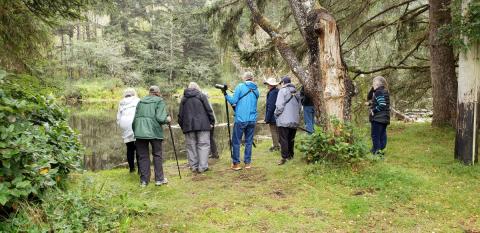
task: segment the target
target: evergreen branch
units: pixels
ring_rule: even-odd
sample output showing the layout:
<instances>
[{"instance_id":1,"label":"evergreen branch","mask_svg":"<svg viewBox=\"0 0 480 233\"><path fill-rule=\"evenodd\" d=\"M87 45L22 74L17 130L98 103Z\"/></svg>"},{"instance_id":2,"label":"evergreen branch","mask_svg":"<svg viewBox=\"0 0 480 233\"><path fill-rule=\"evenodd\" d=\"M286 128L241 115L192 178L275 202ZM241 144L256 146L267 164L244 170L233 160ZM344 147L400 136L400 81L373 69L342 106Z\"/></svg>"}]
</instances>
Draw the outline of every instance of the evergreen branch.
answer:
<instances>
[{"instance_id":1,"label":"evergreen branch","mask_svg":"<svg viewBox=\"0 0 480 233\"><path fill-rule=\"evenodd\" d=\"M408 0L406 1L390 7L378 13L361 24L350 33L343 42L342 41L341 47L357 32L364 26L368 23L372 21L378 17L392 10L415 1L418 1L416 0Z\"/></svg>"},{"instance_id":2,"label":"evergreen branch","mask_svg":"<svg viewBox=\"0 0 480 233\"><path fill-rule=\"evenodd\" d=\"M403 63L419 49L419 48L428 37L428 33L425 33L425 34L419 41L413 49L408 53L407 54L401 61L397 63L398 66L403 65L405 64Z\"/></svg>"},{"instance_id":3,"label":"evergreen branch","mask_svg":"<svg viewBox=\"0 0 480 233\"><path fill-rule=\"evenodd\" d=\"M411 10L406 13L407 14L401 16L397 19L387 24L383 25L377 29L371 32L367 35L359 42L355 45L343 53L347 54L352 51L361 45L369 38L378 32L396 24L399 22L406 22L411 20L423 13L429 9L429 5L423 5L419 7ZM409 17L405 17L409 15L409 14L413 14Z\"/></svg>"},{"instance_id":4,"label":"evergreen branch","mask_svg":"<svg viewBox=\"0 0 480 233\"><path fill-rule=\"evenodd\" d=\"M270 37L274 43L277 49L288 65L293 73L300 79L304 80L308 79L309 75L301 65L301 64L293 51L290 46L286 43L284 38L277 28L272 25L269 20L262 15L259 10L257 5L254 0L246 0L247 5L251 12L254 22L260 26Z\"/></svg>"}]
</instances>

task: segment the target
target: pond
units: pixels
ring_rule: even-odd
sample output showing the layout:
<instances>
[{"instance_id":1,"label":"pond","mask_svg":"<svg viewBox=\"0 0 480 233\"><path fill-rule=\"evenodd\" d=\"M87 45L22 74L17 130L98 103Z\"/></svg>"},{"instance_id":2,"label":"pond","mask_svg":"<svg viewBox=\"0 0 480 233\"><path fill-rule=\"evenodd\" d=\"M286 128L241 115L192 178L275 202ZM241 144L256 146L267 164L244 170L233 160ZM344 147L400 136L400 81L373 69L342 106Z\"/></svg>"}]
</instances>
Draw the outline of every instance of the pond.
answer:
<instances>
[{"instance_id":1,"label":"pond","mask_svg":"<svg viewBox=\"0 0 480 233\"><path fill-rule=\"evenodd\" d=\"M80 134L80 139L86 150L83 160L84 169L94 171L99 170L110 169L119 166L124 166L126 161L126 147L121 137L121 129L116 125L117 102L106 102L99 104L86 104L70 107L70 116L69 120L70 126ZM217 126L215 129L215 137L219 153L228 149L228 134L226 124L226 117L225 104L214 103L212 104L217 121ZM178 104L177 100L168 100L167 104L173 116L172 128L178 157L181 159L186 159L186 153L184 141L184 136L177 124ZM163 144L163 154L166 159L175 159L170 134L167 126L164 126L164 132L165 138ZM268 139L270 134L267 126L263 124L258 124L255 131L255 141L264 139ZM260 97L258 107L259 113L258 120L263 120L265 107L264 98ZM233 116L230 116L230 121L233 127ZM232 115L232 111L230 107L230 115Z\"/></svg>"}]
</instances>

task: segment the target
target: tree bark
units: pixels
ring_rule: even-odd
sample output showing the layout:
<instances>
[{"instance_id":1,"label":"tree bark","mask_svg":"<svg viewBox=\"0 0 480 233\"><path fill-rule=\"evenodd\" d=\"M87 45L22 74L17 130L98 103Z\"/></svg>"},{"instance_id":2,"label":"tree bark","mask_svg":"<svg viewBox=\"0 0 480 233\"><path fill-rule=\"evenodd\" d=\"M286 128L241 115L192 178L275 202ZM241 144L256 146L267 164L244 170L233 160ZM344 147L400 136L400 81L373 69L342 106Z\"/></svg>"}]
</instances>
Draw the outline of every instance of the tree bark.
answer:
<instances>
[{"instance_id":1,"label":"tree bark","mask_svg":"<svg viewBox=\"0 0 480 233\"><path fill-rule=\"evenodd\" d=\"M466 164L472 164L478 161L478 142L477 137L479 116L478 118L478 100L480 80L480 44L478 43L470 44L468 51L461 51L459 59L458 93L457 128L455 142L455 159L459 160ZM461 7L465 9L470 1L471 0L464 0ZM470 42L465 38L466 44Z\"/></svg>"},{"instance_id":2,"label":"tree bark","mask_svg":"<svg viewBox=\"0 0 480 233\"><path fill-rule=\"evenodd\" d=\"M292 8L297 8L292 10L297 23L298 28L305 39L308 46L309 62L308 69L305 69L299 61L291 47L286 43L284 38L277 28L276 28L261 14L256 5L254 0L246 0L247 5L252 13L253 20L257 24L270 36L277 49L293 73L304 87L306 94L311 97L314 103L317 117L322 125L328 129L330 129L329 118L334 117L342 121L350 119L351 80L347 77L345 66L342 60L339 35L335 19L324 9L320 7L316 7L308 12L303 11L308 8L302 7L302 1L298 0L290 0L290 4Z\"/></svg>"},{"instance_id":3,"label":"tree bark","mask_svg":"<svg viewBox=\"0 0 480 233\"><path fill-rule=\"evenodd\" d=\"M430 71L432 86L433 108L433 114L432 125L436 126L447 125L455 127L456 113L456 107L457 85L455 69L455 61L453 48L445 38L441 38L439 31L440 27L448 25L451 21L451 16L449 7L451 2L450 0L429 0L430 7L429 12L430 21L429 42L431 62Z\"/></svg>"}]
</instances>

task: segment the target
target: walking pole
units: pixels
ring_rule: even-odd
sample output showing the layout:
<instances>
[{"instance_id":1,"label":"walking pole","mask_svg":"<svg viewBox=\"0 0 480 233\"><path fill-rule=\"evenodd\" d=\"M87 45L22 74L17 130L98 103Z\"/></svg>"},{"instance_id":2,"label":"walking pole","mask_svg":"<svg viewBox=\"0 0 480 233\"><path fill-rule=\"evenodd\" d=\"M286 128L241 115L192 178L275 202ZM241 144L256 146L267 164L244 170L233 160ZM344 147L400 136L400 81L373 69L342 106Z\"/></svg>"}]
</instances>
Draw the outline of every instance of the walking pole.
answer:
<instances>
[{"instance_id":1,"label":"walking pole","mask_svg":"<svg viewBox=\"0 0 480 233\"><path fill-rule=\"evenodd\" d=\"M229 138L229 143L231 158L233 158L232 143L232 139L230 129L229 111L228 107L228 103L226 97L225 98L226 115L227 121L227 127Z\"/></svg>"},{"instance_id":2,"label":"walking pole","mask_svg":"<svg viewBox=\"0 0 480 233\"><path fill-rule=\"evenodd\" d=\"M181 175L179 165L177 154L177 152L174 139L173 134L172 128L170 123L169 121L168 126L170 133L172 143L175 157L177 166L178 172L180 179L182 178Z\"/></svg>"}]
</instances>

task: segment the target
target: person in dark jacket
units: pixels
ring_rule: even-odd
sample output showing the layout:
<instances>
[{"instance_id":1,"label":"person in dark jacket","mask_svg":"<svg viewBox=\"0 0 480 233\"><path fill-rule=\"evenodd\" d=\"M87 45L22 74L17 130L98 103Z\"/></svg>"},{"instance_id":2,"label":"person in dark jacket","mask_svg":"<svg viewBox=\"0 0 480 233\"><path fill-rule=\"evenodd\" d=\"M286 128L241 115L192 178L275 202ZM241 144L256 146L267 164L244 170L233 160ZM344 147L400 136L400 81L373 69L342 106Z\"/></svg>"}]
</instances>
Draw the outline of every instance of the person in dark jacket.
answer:
<instances>
[{"instance_id":1,"label":"person in dark jacket","mask_svg":"<svg viewBox=\"0 0 480 233\"><path fill-rule=\"evenodd\" d=\"M315 113L314 106L313 102L311 98L305 94L304 89L304 87L302 87L300 93L301 98L303 107L304 115L304 119L305 127L309 134L312 134L314 131L314 121Z\"/></svg>"},{"instance_id":2,"label":"person in dark jacket","mask_svg":"<svg viewBox=\"0 0 480 233\"><path fill-rule=\"evenodd\" d=\"M266 84L269 90L267 94L266 101L265 123L269 125L270 132L272 137L272 147L269 148L270 151L278 151L280 148L278 132L278 129L276 125L276 121L274 113L275 111L276 106L275 105L279 90L277 87L279 83L275 78L268 78L270 79L264 81L264 84Z\"/></svg>"},{"instance_id":3,"label":"person in dark jacket","mask_svg":"<svg viewBox=\"0 0 480 233\"><path fill-rule=\"evenodd\" d=\"M169 183L164 176L162 158L162 142L164 138L162 126L164 124L168 124L171 120L170 116L167 115L167 108L164 100L160 96L160 90L158 86L153 86L149 88L149 95L143 98L137 105L133 122L132 127L136 141L136 146L139 157L140 175L141 187L146 186L150 180L150 168L149 143L152 147L152 151L155 176L155 183L157 186Z\"/></svg>"},{"instance_id":4,"label":"person in dark jacket","mask_svg":"<svg viewBox=\"0 0 480 233\"><path fill-rule=\"evenodd\" d=\"M385 78L381 76L378 76L373 79L372 85L373 87L367 98L371 96L370 113L371 130L372 146L371 152L375 155L379 154L382 155L384 154L383 150L386 148L387 140L387 134L386 129L390 122L390 106L389 95L387 87L387 83Z\"/></svg>"},{"instance_id":5,"label":"person in dark jacket","mask_svg":"<svg viewBox=\"0 0 480 233\"><path fill-rule=\"evenodd\" d=\"M189 163L190 166L193 172L199 172L201 173L208 170L208 158L210 150L210 132L215 123L215 118L211 107L205 94L201 93L200 88L197 83L191 82L186 90L184 90L184 94L180 104L178 118L178 122L185 136L186 147Z\"/></svg>"}]
</instances>

